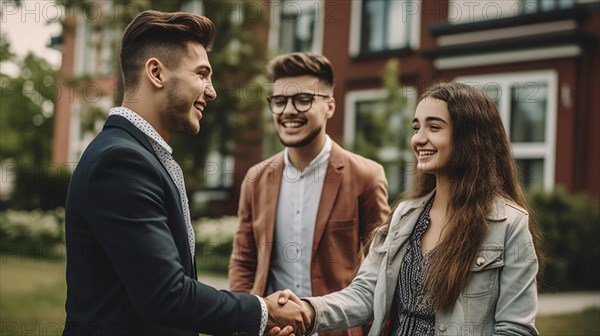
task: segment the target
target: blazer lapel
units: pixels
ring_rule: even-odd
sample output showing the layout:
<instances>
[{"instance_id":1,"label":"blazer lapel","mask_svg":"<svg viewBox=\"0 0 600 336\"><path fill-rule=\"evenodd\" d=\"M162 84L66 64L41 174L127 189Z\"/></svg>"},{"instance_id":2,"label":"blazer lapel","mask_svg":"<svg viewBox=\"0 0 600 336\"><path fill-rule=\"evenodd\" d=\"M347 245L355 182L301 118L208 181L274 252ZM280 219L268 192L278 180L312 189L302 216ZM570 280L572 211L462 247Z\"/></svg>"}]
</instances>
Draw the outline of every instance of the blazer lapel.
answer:
<instances>
[{"instance_id":1,"label":"blazer lapel","mask_svg":"<svg viewBox=\"0 0 600 336\"><path fill-rule=\"evenodd\" d=\"M160 160L154 150L147 136L127 119L121 116L113 115L107 118L103 128L107 128L114 127L123 129L129 133L147 150L152 153L158 163L162 168L164 173L169 178L165 179L169 182L171 194L175 195L176 204L181 215L181 222L186 226L183 213L183 207L177 186L170 176L167 169ZM195 265L192 254L189 248L187 248L183 251L188 254L191 261L191 273L195 278L196 274ZM187 242L187 237L183 240Z\"/></svg>"},{"instance_id":2,"label":"blazer lapel","mask_svg":"<svg viewBox=\"0 0 600 336\"><path fill-rule=\"evenodd\" d=\"M123 129L132 135L145 149L154 154L154 151L146 135L140 130L125 118L121 116L117 115L112 115L107 118L103 128L115 127Z\"/></svg>"},{"instance_id":3,"label":"blazer lapel","mask_svg":"<svg viewBox=\"0 0 600 336\"><path fill-rule=\"evenodd\" d=\"M111 127L115 127L123 129L129 133L147 150L155 157L157 161L163 169L165 174L170 177L167 168L163 164L155 152L148 138L145 134L129 121L125 118L117 115L113 115L108 117L107 121L105 123L104 128ZM171 178L167 179L171 182L171 188L179 193L176 184ZM183 211L181 202L177 202L180 206L182 213Z\"/></svg>"},{"instance_id":4,"label":"blazer lapel","mask_svg":"<svg viewBox=\"0 0 600 336\"><path fill-rule=\"evenodd\" d=\"M316 248L319 244L332 211L334 205L337 198L339 189L342 181L342 170L344 166L344 160L341 147L334 142L333 145L323 184L316 220L315 224L313 246ZM315 258L314 253L312 258Z\"/></svg>"},{"instance_id":5,"label":"blazer lapel","mask_svg":"<svg viewBox=\"0 0 600 336\"><path fill-rule=\"evenodd\" d=\"M267 190L265 217L266 221L264 227L264 234L262 242L267 244L262 246L268 246L269 258L273 241L277 204L279 196L281 181L285 164L283 158L283 151L265 168L268 169L267 184L266 182ZM261 241L257 239L257 242Z\"/></svg>"}]
</instances>

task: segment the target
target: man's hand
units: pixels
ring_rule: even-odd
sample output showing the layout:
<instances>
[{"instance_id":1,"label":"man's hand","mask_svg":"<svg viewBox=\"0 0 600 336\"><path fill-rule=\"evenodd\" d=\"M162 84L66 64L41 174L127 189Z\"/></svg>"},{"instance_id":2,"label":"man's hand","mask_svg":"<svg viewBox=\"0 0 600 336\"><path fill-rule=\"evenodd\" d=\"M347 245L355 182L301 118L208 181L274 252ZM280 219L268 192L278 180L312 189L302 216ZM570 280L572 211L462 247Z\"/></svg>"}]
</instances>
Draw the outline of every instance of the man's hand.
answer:
<instances>
[{"instance_id":1,"label":"man's hand","mask_svg":"<svg viewBox=\"0 0 600 336\"><path fill-rule=\"evenodd\" d=\"M292 335L304 335L311 322L308 312L300 299L289 290L284 290L273 293L264 299L267 305L269 316L267 324L267 335L288 335L288 331L293 333ZM289 327L293 328L291 331Z\"/></svg>"},{"instance_id":2,"label":"man's hand","mask_svg":"<svg viewBox=\"0 0 600 336\"><path fill-rule=\"evenodd\" d=\"M284 290L286 291L281 291L279 292L278 303L281 305L287 304L288 300L292 300L293 302L298 303L304 306L307 311L308 312L311 323L314 323L316 313L314 307L308 301L299 299L294 293L289 290Z\"/></svg>"},{"instance_id":3,"label":"man's hand","mask_svg":"<svg viewBox=\"0 0 600 336\"><path fill-rule=\"evenodd\" d=\"M295 336L293 332L293 328L291 326L287 326L283 328L278 327L276 326L265 332L265 336Z\"/></svg>"}]
</instances>

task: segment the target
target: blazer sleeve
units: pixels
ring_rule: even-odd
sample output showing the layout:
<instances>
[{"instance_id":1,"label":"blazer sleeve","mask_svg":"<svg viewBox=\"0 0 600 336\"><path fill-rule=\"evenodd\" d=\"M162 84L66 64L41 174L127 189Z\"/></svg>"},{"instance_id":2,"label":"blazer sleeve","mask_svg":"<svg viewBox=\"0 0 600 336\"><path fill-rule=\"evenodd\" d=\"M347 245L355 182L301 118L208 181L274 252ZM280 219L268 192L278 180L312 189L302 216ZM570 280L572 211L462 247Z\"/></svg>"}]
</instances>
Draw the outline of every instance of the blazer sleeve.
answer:
<instances>
[{"instance_id":1,"label":"blazer sleeve","mask_svg":"<svg viewBox=\"0 0 600 336\"><path fill-rule=\"evenodd\" d=\"M390 208L388 204L388 184L383 167L379 164L373 163L374 167L369 173L368 179L366 179L364 191L359 198L359 207L361 243L365 244L372 230L385 222L390 214Z\"/></svg>"},{"instance_id":2,"label":"blazer sleeve","mask_svg":"<svg viewBox=\"0 0 600 336\"><path fill-rule=\"evenodd\" d=\"M261 318L261 305L255 296L216 290L186 275L168 224L168 205L180 201L166 198L163 183L167 182L159 172L162 168L153 155L144 150L136 150L121 146L106 151L93 167L88 168L85 189L86 200L83 211L95 236L117 272L133 305L145 319L159 324L211 334L232 334L237 332L257 335Z\"/></svg>"},{"instance_id":3,"label":"blazer sleeve","mask_svg":"<svg viewBox=\"0 0 600 336\"><path fill-rule=\"evenodd\" d=\"M234 239L234 243L230 259L228 276L229 282L230 291L250 293L253 287L256 273L258 253L254 237L253 226L253 217L251 203L252 191L248 181L250 179L245 178L242 184L238 211L239 225Z\"/></svg>"}]
</instances>

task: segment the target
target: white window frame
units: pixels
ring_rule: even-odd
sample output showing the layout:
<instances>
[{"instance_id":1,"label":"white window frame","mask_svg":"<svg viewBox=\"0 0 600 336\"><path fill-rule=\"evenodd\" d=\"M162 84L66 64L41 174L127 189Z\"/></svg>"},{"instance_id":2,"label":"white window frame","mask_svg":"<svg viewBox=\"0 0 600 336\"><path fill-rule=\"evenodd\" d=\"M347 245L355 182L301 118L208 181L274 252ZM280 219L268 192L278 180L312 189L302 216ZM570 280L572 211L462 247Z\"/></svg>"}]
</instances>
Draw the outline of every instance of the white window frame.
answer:
<instances>
[{"instance_id":1,"label":"white window frame","mask_svg":"<svg viewBox=\"0 0 600 336\"><path fill-rule=\"evenodd\" d=\"M530 83L543 81L547 83L548 87L548 91L546 111L545 138L545 142L529 143L511 143L514 159L544 159L544 172L542 184L545 191L550 191L554 188L555 182L556 152L557 101L558 93L558 76L556 72L551 70L539 71L507 73L472 76L463 76L455 78L456 81L482 88L491 83L501 86L502 92L499 103L499 111L506 131L510 136L510 96L508 92L509 87L516 83L523 85Z\"/></svg>"},{"instance_id":2,"label":"white window frame","mask_svg":"<svg viewBox=\"0 0 600 336\"><path fill-rule=\"evenodd\" d=\"M313 34L314 38L312 42L311 50L305 50L305 51L321 55L323 47L323 42L325 17L325 11L324 0L303 0L295 4L302 3L302 8L307 7L315 7L317 11L315 21L316 19L315 28ZM271 22L269 33L269 46L270 50L279 51L280 46L279 43L281 19L281 10L283 9L282 0L274 0L270 2L270 10L269 10Z\"/></svg>"},{"instance_id":3,"label":"white window frame","mask_svg":"<svg viewBox=\"0 0 600 336\"><path fill-rule=\"evenodd\" d=\"M350 34L349 43L349 56L354 57L361 55L360 42L361 36L362 16L363 0L352 0L351 3L350 25L349 30ZM410 30L411 31L408 46L413 50L418 50L420 43L420 30L421 18L420 13L423 13L421 0L414 0L413 2L417 9L418 17L412 20Z\"/></svg>"},{"instance_id":4,"label":"white window frame","mask_svg":"<svg viewBox=\"0 0 600 336\"><path fill-rule=\"evenodd\" d=\"M559 10L563 9L559 7L545 11L540 8L538 4L528 4L523 0L482 1L464 0L450 0L448 3L448 22L452 24L459 24L492 20L510 17L517 17L523 15ZM599 2L599 0L574 0L571 5L563 8L572 8L578 5Z\"/></svg>"},{"instance_id":5,"label":"white window frame","mask_svg":"<svg viewBox=\"0 0 600 336\"><path fill-rule=\"evenodd\" d=\"M385 99L389 92L384 88L375 88L377 89L356 90L347 92L345 98L344 128L343 137L346 148L352 148L356 138L356 103L363 101L371 101ZM407 150L403 153L397 148L386 147L381 155L390 158L382 163L386 163L399 157L402 156L405 162L413 162L414 158L411 151ZM407 99L408 110L414 110L418 98L416 88L409 86L402 86L402 97ZM410 179L405 186L410 186Z\"/></svg>"}]
</instances>

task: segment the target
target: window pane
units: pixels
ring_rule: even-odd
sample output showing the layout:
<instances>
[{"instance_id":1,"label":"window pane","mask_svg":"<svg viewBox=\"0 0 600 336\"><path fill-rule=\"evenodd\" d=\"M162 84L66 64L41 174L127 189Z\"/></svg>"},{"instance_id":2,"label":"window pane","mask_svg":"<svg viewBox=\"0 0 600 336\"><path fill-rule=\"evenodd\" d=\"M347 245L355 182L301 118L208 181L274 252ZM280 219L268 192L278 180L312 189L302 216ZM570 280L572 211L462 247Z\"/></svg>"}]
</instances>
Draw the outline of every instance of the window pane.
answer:
<instances>
[{"instance_id":1,"label":"window pane","mask_svg":"<svg viewBox=\"0 0 600 336\"><path fill-rule=\"evenodd\" d=\"M371 52L403 48L409 46L410 28L412 20L418 15L418 6L411 1L387 0L364 0L361 24L361 51L366 51Z\"/></svg>"},{"instance_id":2,"label":"window pane","mask_svg":"<svg viewBox=\"0 0 600 336\"><path fill-rule=\"evenodd\" d=\"M570 8L574 6L574 0L559 0L559 8L563 9L566 8Z\"/></svg>"},{"instance_id":3,"label":"window pane","mask_svg":"<svg viewBox=\"0 0 600 336\"><path fill-rule=\"evenodd\" d=\"M298 51L312 51L316 17L315 7L314 3L287 1L282 3L281 10L280 22L279 45L282 53L286 53ZM312 6L305 6L309 4Z\"/></svg>"},{"instance_id":4,"label":"window pane","mask_svg":"<svg viewBox=\"0 0 600 336\"><path fill-rule=\"evenodd\" d=\"M356 141L356 147L363 151L363 155L372 158L376 157L378 148L382 145L379 139L379 131L382 127L380 118L374 108L378 102L375 101L361 101L356 103L355 107L356 115Z\"/></svg>"},{"instance_id":5,"label":"window pane","mask_svg":"<svg viewBox=\"0 0 600 336\"><path fill-rule=\"evenodd\" d=\"M388 181L388 193L392 196L396 196L401 192L405 190L406 182L405 175L407 165L403 163L402 150L400 147L400 137L408 134L402 131L402 114L398 110L396 114L387 112L381 101L373 100L362 100L354 102L355 118L355 136L353 149L356 153L376 161L383 165Z\"/></svg>"},{"instance_id":6,"label":"window pane","mask_svg":"<svg viewBox=\"0 0 600 336\"><path fill-rule=\"evenodd\" d=\"M550 11L562 9L569 8L573 7L575 3L575 0L523 0L522 4L523 12L524 14L528 14L537 12Z\"/></svg>"},{"instance_id":7,"label":"window pane","mask_svg":"<svg viewBox=\"0 0 600 336\"><path fill-rule=\"evenodd\" d=\"M383 163L384 168L387 180L388 180L388 195L393 198L396 198L402 191L406 190L407 182L407 175L406 170L407 164L402 165L396 162L391 163Z\"/></svg>"},{"instance_id":8,"label":"window pane","mask_svg":"<svg viewBox=\"0 0 600 336\"><path fill-rule=\"evenodd\" d=\"M534 13L537 11L538 7L537 0L526 0L524 1L523 2L523 13L525 14L529 14Z\"/></svg>"},{"instance_id":9,"label":"window pane","mask_svg":"<svg viewBox=\"0 0 600 336\"><path fill-rule=\"evenodd\" d=\"M361 49L366 49L370 51L378 51L384 49L384 40L385 34L384 29L385 17L384 19L385 9L384 2L380 0L373 0L369 1L365 1L365 14L363 17L362 27L363 33L363 45Z\"/></svg>"},{"instance_id":10,"label":"window pane","mask_svg":"<svg viewBox=\"0 0 600 336\"><path fill-rule=\"evenodd\" d=\"M540 1L538 4L540 10L543 11L547 11L554 10L556 7L556 2L551 0L550 1L546 0L544 1Z\"/></svg>"},{"instance_id":11,"label":"window pane","mask_svg":"<svg viewBox=\"0 0 600 336\"><path fill-rule=\"evenodd\" d=\"M408 10L403 11L403 7L409 6L406 1L391 1L386 11L388 18L387 32L389 32L387 42L387 49L396 49L404 47L408 45L409 30L410 24L410 20L412 16L407 14Z\"/></svg>"},{"instance_id":12,"label":"window pane","mask_svg":"<svg viewBox=\"0 0 600 336\"><path fill-rule=\"evenodd\" d=\"M544 159L518 159L517 164L519 175L520 181L524 188L528 189L537 188L543 188L544 164Z\"/></svg>"},{"instance_id":13,"label":"window pane","mask_svg":"<svg viewBox=\"0 0 600 336\"><path fill-rule=\"evenodd\" d=\"M548 87L546 82L529 82L527 83L518 83L510 87L511 100L510 121L510 134L511 142L545 142L545 127L547 114L546 110L548 97Z\"/></svg>"},{"instance_id":14,"label":"window pane","mask_svg":"<svg viewBox=\"0 0 600 336\"><path fill-rule=\"evenodd\" d=\"M482 89L491 100L495 103L496 107L500 108L499 103L500 105L501 90L501 86L496 83L491 82L493 83L488 83L484 85Z\"/></svg>"}]
</instances>

